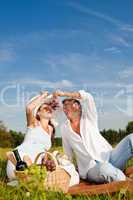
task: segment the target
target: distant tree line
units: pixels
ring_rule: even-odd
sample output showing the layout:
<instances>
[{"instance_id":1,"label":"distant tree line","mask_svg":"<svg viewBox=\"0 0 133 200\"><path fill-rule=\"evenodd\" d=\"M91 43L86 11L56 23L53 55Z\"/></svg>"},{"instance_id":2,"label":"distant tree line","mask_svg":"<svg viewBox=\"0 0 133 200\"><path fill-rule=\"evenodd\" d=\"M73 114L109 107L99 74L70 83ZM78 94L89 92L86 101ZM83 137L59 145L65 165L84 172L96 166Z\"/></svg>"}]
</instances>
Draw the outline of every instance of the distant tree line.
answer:
<instances>
[{"instance_id":1,"label":"distant tree line","mask_svg":"<svg viewBox=\"0 0 133 200\"><path fill-rule=\"evenodd\" d=\"M14 148L20 144L21 144L24 138L25 134L21 132L17 132L12 130L7 131L7 129L2 121L0 121L0 147L5 147ZM105 130L105 129L100 132L103 137L111 144L116 144L123 139L123 138L131 133L133 133L133 121L129 121L125 129L124 130L120 129L118 131L111 129ZM60 137L56 137L55 139L54 146L60 146L62 145L62 141Z\"/></svg>"},{"instance_id":2,"label":"distant tree line","mask_svg":"<svg viewBox=\"0 0 133 200\"><path fill-rule=\"evenodd\" d=\"M0 147L6 147L13 148L22 143L22 142L24 138L24 134L22 132L18 132L11 130L7 131L7 129L2 121L0 121Z\"/></svg>"},{"instance_id":3,"label":"distant tree line","mask_svg":"<svg viewBox=\"0 0 133 200\"><path fill-rule=\"evenodd\" d=\"M105 130L105 129L100 132L105 139L107 139L108 142L113 145L113 144L117 144L119 142L126 136L132 133L133 133L133 121L132 121L128 122L128 123L125 129L123 130L124 129L119 129L118 131L111 129Z\"/></svg>"}]
</instances>

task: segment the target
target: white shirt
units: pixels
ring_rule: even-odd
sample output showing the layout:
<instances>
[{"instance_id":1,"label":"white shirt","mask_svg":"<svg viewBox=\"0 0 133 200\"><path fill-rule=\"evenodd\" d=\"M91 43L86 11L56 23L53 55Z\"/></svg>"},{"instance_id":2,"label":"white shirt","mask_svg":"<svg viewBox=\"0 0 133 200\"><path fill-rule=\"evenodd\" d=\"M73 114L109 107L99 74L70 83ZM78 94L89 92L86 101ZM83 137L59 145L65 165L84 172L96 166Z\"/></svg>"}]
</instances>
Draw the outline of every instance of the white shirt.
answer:
<instances>
[{"instance_id":1,"label":"white shirt","mask_svg":"<svg viewBox=\"0 0 133 200\"><path fill-rule=\"evenodd\" d=\"M36 157L39 153L44 152L50 149L51 145L51 137L40 125L33 128L28 127L27 130L27 132L24 139L23 143L16 148L20 151L19 152L22 159L24 155L28 155L32 161L33 163ZM40 159L39 158L38 162L39 164L41 160L41 156Z\"/></svg>"},{"instance_id":2,"label":"white shirt","mask_svg":"<svg viewBox=\"0 0 133 200\"><path fill-rule=\"evenodd\" d=\"M82 107L82 114L80 122L80 136L72 130L69 120L61 126L61 131L64 150L70 159L72 158L73 152L77 155L76 156L79 172L81 177L85 179L87 171L94 166L96 162L94 161L96 160L100 162L107 162L109 159L111 149L112 151L112 146L108 143L100 133L98 129L97 117L97 113L94 101L92 96L88 93L83 90L80 90L79 92L81 96L80 102Z\"/></svg>"}]
</instances>

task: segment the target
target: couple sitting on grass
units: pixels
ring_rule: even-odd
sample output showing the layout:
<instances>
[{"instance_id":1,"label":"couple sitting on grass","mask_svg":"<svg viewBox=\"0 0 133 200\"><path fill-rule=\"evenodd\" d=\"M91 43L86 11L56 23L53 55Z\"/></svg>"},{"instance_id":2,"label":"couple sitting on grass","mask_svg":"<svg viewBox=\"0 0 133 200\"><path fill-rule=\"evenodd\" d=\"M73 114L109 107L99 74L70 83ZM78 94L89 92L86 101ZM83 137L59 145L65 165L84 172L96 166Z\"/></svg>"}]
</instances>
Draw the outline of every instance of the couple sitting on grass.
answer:
<instances>
[{"instance_id":1,"label":"couple sitting on grass","mask_svg":"<svg viewBox=\"0 0 133 200\"><path fill-rule=\"evenodd\" d=\"M78 172L80 177L81 178L90 182L101 183L106 183L114 181L123 181L127 179L123 171L125 167L127 160L133 157L133 133L127 136L114 148L105 140L100 133L98 127L98 121L97 112L94 100L91 94L82 90L76 92L67 92L57 91L52 94L52 98L48 98L49 96L47 91L39 95L29 102L26 108L27 122L27 133L23 142L20 146L17 147L17 148L22 159L27 160L26 154L30 158L30 162L33 163L37 155L45 150L48 151L52 144L53 138L54 140L55 130L54 123L52 123L52 117L54 110L58 109L58 97L66 97L62 102L63 106L63 110L67 118L67 120L61 124L60 128L61 132L62 139L64 151L65 153L72 162L74 154L76 158ZM10 180L14 178L14 172L15 166L8 159L7 168L7 175ZM47 164L47 169L52 170L54 169L53 162ZM39 157L38 164L42 162L42 156Z\"/></svg>"}]
</instances>

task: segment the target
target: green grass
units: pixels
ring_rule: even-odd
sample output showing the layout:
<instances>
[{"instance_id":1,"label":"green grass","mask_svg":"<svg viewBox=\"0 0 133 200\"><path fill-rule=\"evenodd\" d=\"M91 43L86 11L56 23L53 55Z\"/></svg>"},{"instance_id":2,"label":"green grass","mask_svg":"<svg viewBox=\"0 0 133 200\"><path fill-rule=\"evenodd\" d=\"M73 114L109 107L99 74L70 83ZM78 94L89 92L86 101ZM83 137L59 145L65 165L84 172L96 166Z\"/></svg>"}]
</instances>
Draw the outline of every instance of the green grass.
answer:
<instances>
[{"instance_id":1,"label":"green grass","mask_svg":"<svg viewBox=\"0 0 133 200\"><path fill-rule=\"evenodd\" d=\"M18 187L14 187L8 186L6 184L6 159L6 152L10 149L4 149L0 148L0 200L133 200L133 194L128 192L126 189L121 189L121 191L110 196L111 195L105 195L91 196L79 195L77 196L65 195L61 192L50 192L52 191L47 192L43 189L45 188L41 186L42 185L37 183L32 185L31 184L21 183ZM133 165L133 159L131 159L127 164L127 166L129 166ZM55 149L57 150L59 150L61 153L62 151L62 146ZM52 150L55 150L53 147Z\"/></svg>"},{"instance_id":2,"label":"green grass","mask_svg":"<svg viewBox=\"0 0 133 200\"><path fill-rule=\"evenodd\" d=\"M1 148L0 146L0 159L5 160L6 158L6 152L10 151L10 149L8 148Z\"/></svg>"},{"instance_id":3,"label":"green grass","mask_svg":"<svg viewBox=\"0 0 133 200\"><path fill-rule=\"evenodd\" d=\"M52 191L47 192L41 187L29 187L29 186L25 184L21 184L17 187L13 187L13 188L8 186L7 187L5 183L1 183L0 186L0 199L7 200L46 200L46 199L49 200L132 200L133 198L133 194L130 193L123 189L120 192L113 195L112 196L108 195L90 196L81 195L77 196L65 195L61 192L50 192Z\"/></svg>"},{"instance_id":4,"label":"green grass","mask_svg":"<svg viewBox=\"0 0 133 200\"><path fill-rule=\"evenodd\" d=\"M126 168L127 167L133 166L133 158L131 159L127 162Z\"/></svg>"}]
</instances>

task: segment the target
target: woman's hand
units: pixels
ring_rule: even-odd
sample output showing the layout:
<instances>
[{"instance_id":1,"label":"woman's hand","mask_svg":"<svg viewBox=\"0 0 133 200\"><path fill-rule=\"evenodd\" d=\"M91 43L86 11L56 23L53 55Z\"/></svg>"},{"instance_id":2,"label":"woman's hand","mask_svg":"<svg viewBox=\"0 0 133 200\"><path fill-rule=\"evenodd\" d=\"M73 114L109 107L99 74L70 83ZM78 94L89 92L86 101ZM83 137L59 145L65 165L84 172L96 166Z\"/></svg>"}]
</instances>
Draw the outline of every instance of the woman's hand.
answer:
<instances>
[{"instance_id":1,"label":"woman's hand","mask_svg":"<svg viewBox=\"0 0 133 200\"><path fill-rule=\"evenodd\" d=\"M49 104L51 106L52 110L55 110L59 108L59 106L60 108L59 103L57 99L53 99Z\"/></svg>"},{"instance_id":2,"label":"woman's hand","mask_svg":"<svg viewBox=\"0 0 133 200\"><path fill-rule=\"evenodd\" d=\"M43 98L47 97L49 95L48 91L41 91L40 93Z\"/></svg>"}]
</instances>

